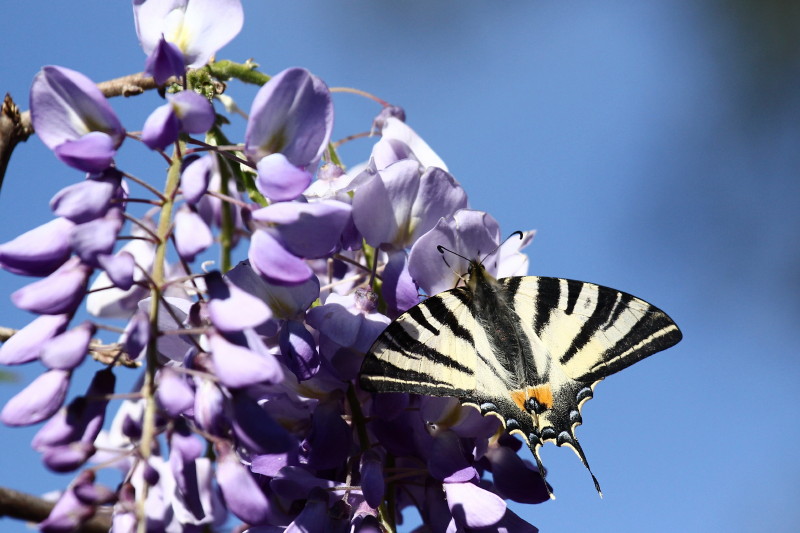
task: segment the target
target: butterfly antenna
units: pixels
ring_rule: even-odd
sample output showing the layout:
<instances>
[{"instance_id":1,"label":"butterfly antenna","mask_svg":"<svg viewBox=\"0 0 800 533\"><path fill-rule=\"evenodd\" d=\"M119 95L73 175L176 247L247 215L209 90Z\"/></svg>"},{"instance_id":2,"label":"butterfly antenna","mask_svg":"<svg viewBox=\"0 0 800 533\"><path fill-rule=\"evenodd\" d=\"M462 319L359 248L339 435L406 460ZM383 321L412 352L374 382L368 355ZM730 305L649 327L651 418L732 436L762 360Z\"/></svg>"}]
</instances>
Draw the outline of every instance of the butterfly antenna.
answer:
<instances>
[{"instance_id":1,"label":"butterfly antenna","mask_svg":"<svg viewBox=\"0 0 800 533\"><path fill-rule=\"evenodd\" d=\"M469 263L472 263L469 259L462 255L441 245L437 245L437 249L442 256L444 262L452 271L456 273L461 280L465 280L461 273L456 272L455 270L446 259L445 252L451 253L452 254L463 259Z\"/></svg>"},{"instance_id":2,"label":"butterfly antenna","mask_svg":"<svg viewBox=\"0 0 800 533\"><path fill-rule=\"evenodd\" d=\"M522 231L517 230L511 234L499 244L492 251L487 254L481 259L480 264L482 264L486 259L494 254L507 242L516 235L521 239L523 239L524 235Z\"/></svg>"}]
</instances>

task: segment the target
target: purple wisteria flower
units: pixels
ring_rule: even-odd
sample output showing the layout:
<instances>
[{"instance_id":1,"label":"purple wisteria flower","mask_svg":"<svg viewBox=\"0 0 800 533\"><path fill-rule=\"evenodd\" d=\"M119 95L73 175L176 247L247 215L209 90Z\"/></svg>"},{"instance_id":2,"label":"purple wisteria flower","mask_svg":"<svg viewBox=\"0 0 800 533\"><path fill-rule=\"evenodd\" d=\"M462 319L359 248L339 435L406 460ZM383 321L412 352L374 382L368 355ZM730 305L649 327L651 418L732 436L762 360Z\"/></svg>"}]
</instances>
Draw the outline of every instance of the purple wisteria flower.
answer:
<instances>
[{"instance_id":1,"label":"purple wisteria flower","mask_svg":"<svg viewBox=\"0 0 800 533\"><path fill-rule=\"evenodd\" d=\"M79 72L59 66L46 66L35 76L30 93L31 119L38 136L64 163L87 172L101 172L112 164L114 155L124 139L125 131L105 97L91 80Z\"/></svg>"},{"instance_id":2,"label":"purple wisteria flower","mask_svg":"<svg viewBox=\"0 0 800 533\"><path fill-rule=\"evenodd\" d=\"M356 165L346 165L331 138L334 104L326 83L301 67L277 72L254 96L243 139L216 138L230 121L203 96L189 89L173 94L145 120L141 138L158 159L170 158L167 186L158 192L132 168L118 168L113 159L126 133L99 90L82 74L60 67L45 67L35 78L30 100L36 132L61 160L90 174L55 193L50 203L55 219L0 245L0 267L16 274L39 277L10 295L15 306L38 315L0 347L0 364L40 363L43 373L15 394L0 411L0 421L14 427L45 422L31 441L48 470L76 473L40 530L60 532L78 527L95 514L111 513L112 531L201 531L221 528L232 514L251 533L326 531L375 533L389 530L413 507L430 533L537 531L509 509L507 501L532 504L547 500L550 494L536 467L516 454L522 443L504 433L499 420L453 398L367 393L357 381L365 354L389 323L427 296L462 284L469 259L480 259L493 276L525 275L529 260L519 251L533 239L532 231L502 243L499 223L487 213L469 209L465 190L434 151L406 124L403 109L389 104L360 130L381 134ZM159 84L206 64L243 26L239 0L133 0L137 32L147 56L146 71ZM119 487L113 491L95 483L95 470L119 469ZM141 374L123 400L116 389L117 376L130 370ZM205 142L177 143L170 157L162 151L185 134L202 134L216 127ZM90 366L95 374L88 387L67 396ZM195 76L188 76L183 88L195 86ZM196 73L213 77L215 68Z\"/></svg>"},{"instance_id":3,"label":"purple wisteria flower","mask_svg":"<svg viewBox=\"0 0 800 533\"><path fill-rule=\"evenodd\" d=\"M306 70L299 68L290 68L274 76L258 92L253 102L245 135L245 153L253 161L259 164L257 184L262 193L269 197L276 195L275 200L287 200L297 197L310 183L310 175L306 173L314 171L329 141L333 125L333 108L330 92L324 82ZM283 157L273 157L279 153Z\"/></svg>"},{"instance_id":4,"label":"purple wisteria flower","mask_svg":"<svg viewBox=\"0 0 800 533\"><path fill-rule=\"evenodd\" d=\"M133 0L133 8L137 34L142 48L148 56L156 52L162 38L176 47L183 54L186 67L197 68L206 64L215 53L233 39L240 32L244 20L242 7L239 0Z\"/></svg>"},{"instance_id":5,"label":"purple wisteria flower","mask_svg":"<svg viewBox=\"0 0 800 533\"><path fill-rule=\"evenodd\" d=\"M177 139L180 133L203 133L209 130L213 125L215 117L214 110L208 99L192 91L182 91L176 94L166 94L167 103L153 111L146 121L142 131L142 140L149 148L162 150Z\"/></svg>"}]
</instances>

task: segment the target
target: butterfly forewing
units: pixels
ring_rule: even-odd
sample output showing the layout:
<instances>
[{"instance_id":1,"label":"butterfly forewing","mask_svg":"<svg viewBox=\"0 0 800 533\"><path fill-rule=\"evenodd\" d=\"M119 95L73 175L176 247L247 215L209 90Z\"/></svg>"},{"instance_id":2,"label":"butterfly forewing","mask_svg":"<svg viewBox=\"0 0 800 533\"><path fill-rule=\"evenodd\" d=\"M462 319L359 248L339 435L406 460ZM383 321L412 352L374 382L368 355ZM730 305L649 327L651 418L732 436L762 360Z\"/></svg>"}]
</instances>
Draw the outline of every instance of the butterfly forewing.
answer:
<instances>
[{"instance_id":1,"label":"butterfly forewing","mask_svg":"<svg viewBox=\"0 0 800 533\"><path fill-rule=\"evenodd\" d=\"M529 333L538 338L547 349L551 359L561 365L565 374L578 381L595 382L680 341L682 336L677 326L663 311L648 303L627 293L591 283L555 278L529 276L499 280L503 285L514 292L515 308L528 318Z\"/></svg>"}]
</instances>

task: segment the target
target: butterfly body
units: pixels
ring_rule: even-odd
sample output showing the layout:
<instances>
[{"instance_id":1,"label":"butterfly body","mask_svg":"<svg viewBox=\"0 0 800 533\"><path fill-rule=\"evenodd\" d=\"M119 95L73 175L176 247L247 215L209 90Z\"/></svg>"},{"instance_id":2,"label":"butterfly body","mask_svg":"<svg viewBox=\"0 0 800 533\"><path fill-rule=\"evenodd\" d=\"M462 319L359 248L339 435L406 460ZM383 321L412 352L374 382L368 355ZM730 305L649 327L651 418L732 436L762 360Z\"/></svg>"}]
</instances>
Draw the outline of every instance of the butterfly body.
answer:
<instances>
[{"instance_id":1,"label":"butterfly body","mask_svg":"<svg viewBox=\"0 0 800 533\"><path fill-rule=\"evenodd\" d=\"M626 293L594 284L557 278L529 276L493 279L479 262L472 261L467 285L431 296L399 317L384 330L365 357L361 372L361 387L376 392L399 392L458 397L462 403L476 406L483 413L498 416L510 433L520 435L528 443L543 475L544 470L538 449L547 441L571 447L588 469L588 463L575 435L575 428L582 422L581 406L592 397L595 385L605 377L678 342L682 336L674 322L661 310ZM592 474L596 489L600 492L599 484Z\"/></svg>"}]
</instances>

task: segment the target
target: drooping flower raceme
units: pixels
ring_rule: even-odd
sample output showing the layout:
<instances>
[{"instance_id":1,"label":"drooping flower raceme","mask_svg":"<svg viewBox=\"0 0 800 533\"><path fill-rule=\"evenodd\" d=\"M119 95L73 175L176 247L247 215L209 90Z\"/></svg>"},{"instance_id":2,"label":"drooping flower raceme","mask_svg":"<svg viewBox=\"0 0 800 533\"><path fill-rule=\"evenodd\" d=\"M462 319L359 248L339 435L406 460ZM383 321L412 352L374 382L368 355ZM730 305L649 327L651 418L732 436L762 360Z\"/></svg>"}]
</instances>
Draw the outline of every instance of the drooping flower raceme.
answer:
<instances>
[{"instance_id":1,"label":"drooping flower raceme","mask_svg":"<svg viewBox=\"0 0 800 533\"><path fill-rule=\"evenodd\" d=\"M357 385L363 355L390 321L428 295L457 286L467 266L458 255L480 258L492 275L524 275L528 261L520 252L533 234L501 244L500 225L487 213L469 209L466 192L435 152L405 123L402 108L388 107L363 125L381 134L359 164L345 170L332 147L333 101L325 82L303 68L290 68L273 76L256 94L240 145L225 138L203 86L165 95L166 101L143 122L142 142L171 161L163 193L138 186L134 169L117 169L113 159L125 132L103 97L85 76L61 67L46 67L35 79L30 102L37 132L64 162L90 173L84 180L54 193L51 205L55 217L0 246L0 268L35 279L10 295L14 305L39 315L0 348L0 364L42 363L44 373L21 389L0 411L0 420L11 427L45 422L32 441L47 469L77 473L40 529L55 532L79 526L101 509L112 513L113 531L132 531L142 517L150 531L182 531L221 527L231 513L254 533L282 531L394 531L402 511L415 507L429 532L532 532L536 529L508 509L507 500L537 504L549 496L537 468L518 456L520 441L501 432L499 421L453 399L403 394L369 394ZM137 32L158 83L204 63L241 28L241 6L237 0L134 0ZM143 374L137 389L123 400L115 399L116 378L127 366ZM124 472L116 491L96 483L94 470L110 465ZM116 343L99 342L107 318L127 320ZM90 387L69 398L73 375L94 368ZM130 207L144 203L154 207L143 213ZM440 245L454 252L442 260Z\"/></svg>"}]
</instances>

